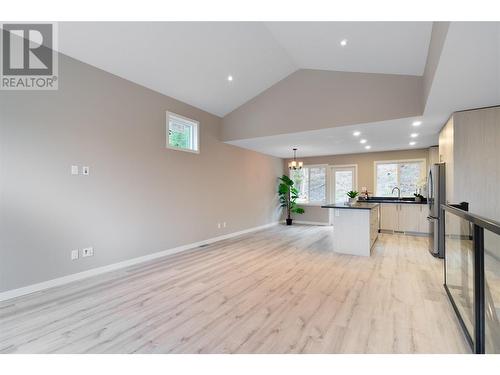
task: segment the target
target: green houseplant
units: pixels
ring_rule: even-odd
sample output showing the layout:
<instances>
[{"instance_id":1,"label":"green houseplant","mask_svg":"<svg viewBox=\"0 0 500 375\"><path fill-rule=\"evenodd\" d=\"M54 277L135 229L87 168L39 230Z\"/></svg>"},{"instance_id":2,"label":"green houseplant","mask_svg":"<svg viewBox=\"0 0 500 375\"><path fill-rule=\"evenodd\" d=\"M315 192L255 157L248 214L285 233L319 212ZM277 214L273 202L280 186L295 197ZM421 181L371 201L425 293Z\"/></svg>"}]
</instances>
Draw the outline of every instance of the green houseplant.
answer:
<instances>
[{"instance_id":1,"label":"green houseplant","mask_svg":"<svg viewBox=\"0 0 500 375\"><path fill-rule=\"evenodd\" d=\"M278 190L279 198L280 202L280 206L286 209L287 216L286 221L286 225L292 225L291 213L302 214L305 212L303 208L298 207L296 201L298 198L299 191L295 186L294 188L294 183L288 176L284 175L279 178L280 182Z\"/></svg>"},{"instance_id":2,"label":"green houseplant","mask_svg":"<svg viewBox=\"0 0 500 375\"><path fill-rule=\"evenodd\" d=\"M346 193L349 198L349 204L354 204L356 201L359 194L357 191L350 191Z\"/></svg>"}]
</instances>

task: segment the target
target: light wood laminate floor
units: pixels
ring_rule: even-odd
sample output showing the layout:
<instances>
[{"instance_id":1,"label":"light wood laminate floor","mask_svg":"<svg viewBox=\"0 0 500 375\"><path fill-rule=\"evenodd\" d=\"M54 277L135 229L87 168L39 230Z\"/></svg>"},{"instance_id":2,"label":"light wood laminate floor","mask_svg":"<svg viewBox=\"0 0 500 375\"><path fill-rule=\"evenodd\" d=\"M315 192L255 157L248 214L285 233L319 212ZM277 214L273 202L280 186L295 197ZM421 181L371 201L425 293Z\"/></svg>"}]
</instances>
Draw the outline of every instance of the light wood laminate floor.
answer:
<instances>
[{"instance_id":1,"label":"light wood laminate floor","mask_svg":"<svg viewBox=\"0 0 500 375\"><path fill-rule=\"evenodd\" d=\"M468 349L442 285L442 261L434 258L427 252L426 238L383 234L375 244L371 257L359 257L332 253L332 227L280 225L272 228L167 257L140 265L0 303L0 352L5 353L469 353Z\"/></svg>"}]
</instances>

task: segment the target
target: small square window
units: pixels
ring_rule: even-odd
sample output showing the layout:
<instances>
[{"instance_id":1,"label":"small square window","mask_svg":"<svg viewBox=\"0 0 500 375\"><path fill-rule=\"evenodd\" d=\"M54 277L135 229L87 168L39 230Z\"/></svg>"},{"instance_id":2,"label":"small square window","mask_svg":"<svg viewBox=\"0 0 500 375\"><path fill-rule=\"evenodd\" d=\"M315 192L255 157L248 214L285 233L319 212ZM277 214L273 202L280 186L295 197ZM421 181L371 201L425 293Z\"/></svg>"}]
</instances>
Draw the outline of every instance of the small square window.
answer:
<instances>
[{"instance_id":1,"label":"small square window","mask_svg":"<svg viewBox=\"0 0 500 375\"><path fill-rule=\"evenodd\" d=\"M199 153L199 122L184 117L167 111L167 122L166 126L167 134L166 144L168 148L185 151Z\"/></svg>"}]
</instances>

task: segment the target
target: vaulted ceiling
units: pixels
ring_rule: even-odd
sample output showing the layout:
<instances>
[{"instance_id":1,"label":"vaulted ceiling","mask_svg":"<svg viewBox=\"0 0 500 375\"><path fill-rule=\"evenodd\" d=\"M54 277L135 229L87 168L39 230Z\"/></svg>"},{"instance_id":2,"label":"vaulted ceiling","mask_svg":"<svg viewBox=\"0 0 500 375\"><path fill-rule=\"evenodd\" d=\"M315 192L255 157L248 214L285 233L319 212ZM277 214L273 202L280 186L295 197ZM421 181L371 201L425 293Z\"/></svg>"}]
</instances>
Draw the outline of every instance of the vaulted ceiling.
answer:
<instances>
[{"instance_id":1,"label":"vaulted ceiling","mask_svg":"<svg viewBox=\"0 0 500 375\"><path fill-rule=\"evenodd\" d=\"M455 22L434 24L430 22L109 22L93 23L64 22L59 24L59 51L84 62L224 118L223 135L228 143L280 157L288 157L291 147L298 147L303 156L378 151L430 146L437 143L439 129L453 111L482 106L500 104L500 22ZM317 77L322 70L326 80L321 79L313 86L295 86L294 94L303 87L304 100L288 101L286 88L294 85L298 77ZM360 130L372 148L368 149L351 134ZM310 105L308 117L296 107L301 104ZM410 124L417 120L423 122L417 130ZM296 113L289 122L283 112ZM417 140L409 138L412 132L418 132ZM422 88L414 87L415 80L421 81ZM362 73L354 76L342 72ZM312 100L311 89L318 100ZM341 103L349 98L348 106Z\"/></svg>"},{"instance_id":2,"label":"vaulted ceiling","mask_svg":"<svg viewBox=\"0 0 500 375\"><path fill-rule=\"evenodd\" d=\"M59 26L59 50L72 57L222 117L298 69L316 69L355 72L423 75L432 26L431 22L182 22L101 22L97 23L61 22ZM339 42L347 38L347 44L344 48ZM234 78L230 83L226 78L230 75Z\"/></svg>"}]
</instances>

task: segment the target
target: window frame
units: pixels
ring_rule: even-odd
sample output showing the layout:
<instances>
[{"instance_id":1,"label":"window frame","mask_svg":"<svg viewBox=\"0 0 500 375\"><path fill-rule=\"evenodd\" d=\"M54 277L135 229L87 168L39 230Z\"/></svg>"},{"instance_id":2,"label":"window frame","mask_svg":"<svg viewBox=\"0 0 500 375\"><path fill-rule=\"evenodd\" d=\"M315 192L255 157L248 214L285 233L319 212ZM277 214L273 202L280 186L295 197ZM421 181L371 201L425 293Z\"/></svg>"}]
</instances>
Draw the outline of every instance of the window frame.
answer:
<instances>
[{"instance_id":1,"label":"window frame","mask_svg":"<svg viewBox=\"0 0 500 375\"><path fill-rule=\"evenodd\" d=\"M320 167L325 169L325 197L323 201L315 201L311 203L310 201L304 202L297 201L297 205L302 206L309 207L307 206L314 207L321 206L326 204L328 200L329 188L329 181L328 183L329 177L328 164L310 164L308 165L303 165L303 169L306 168L316 168ZM291 178L291 174L292 170L289 170L288 176ZM308 178L308 183L310 180L310 178ZM309 185L308 188L309 190Z\"/></svg>"},{"instance_id":2,"label":"window frame","mask_svg":"<svg viewBox=\"0 0 500 375\"><path fill-rule=\"evenodd\" d=\"M421 170L421 174L420 178L426 178L427 162L426 158L417 158L415 159L410 159L388 160L384 160L374 161L373 175L374 175L373 181L373 185L374 189L373 196L378 197L377 185L377 165L380 164L410 163L413 162L421 162L422 164ZM398 174L398 188L399 186L399 172Z\"/></svg>"},{"instance_id":3,"label":"window frame","mask_svg":"<svg viewBox=\"0 0 500 375\"><path fill-rule=\"evenodd\" d=\"M354 173L353 177L354 181L354 187L355 191L359 191L358 188L358 164L331 164L328 165L329 173L329 182L328 187L330 187L328 194L328 200L331 204L335 204L334 196L335 194L335 168L354 168Z\"/></svg>"},{"instance_id":4,"label":"window frame","mask_svg":"<svg viewBox=\"0 0 500 375\"><path fill-rule=\"evenodd\" d=\"M196 154L200 154L200 122L196 120L186 117L170 111L166 111L166 123L165 127L166 131L166 148L174 150L182 151ZM170 121L171 117L175 117L179 119L193 124L192 131L193 144L196 146L196 149L188 149L174 146L170 145L169 138L170 125Z\"/></svg>"}]
</instances>

